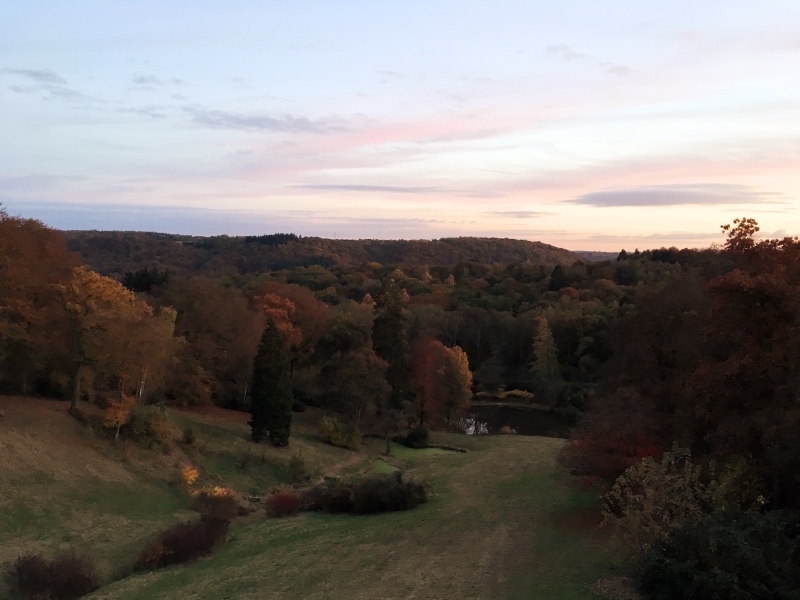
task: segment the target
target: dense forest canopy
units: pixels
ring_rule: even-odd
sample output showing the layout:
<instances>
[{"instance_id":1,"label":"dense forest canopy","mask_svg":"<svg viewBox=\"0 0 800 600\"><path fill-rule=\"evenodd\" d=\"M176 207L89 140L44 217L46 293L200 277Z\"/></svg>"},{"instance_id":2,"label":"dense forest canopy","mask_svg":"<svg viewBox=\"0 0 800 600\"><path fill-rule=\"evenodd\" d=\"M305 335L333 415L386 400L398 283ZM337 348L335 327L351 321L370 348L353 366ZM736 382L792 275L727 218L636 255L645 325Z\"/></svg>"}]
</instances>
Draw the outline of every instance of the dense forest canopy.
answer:
<instances>
[{"instance_id":1,"label":"dense forest canopy","mask_svg":"<svg viewBox=\"0 0 800 600\"><path fill-rule=\"evenodd\" d=\"M730 260L718 252L669 249L620 254L617 260L583 262L573 253L537 243L514 240L463 238L428 241L373 241L327 240L279 234L242 238L194 238L161 234L110 232L68 232L65 237L37 223L5 216L4 226L33 228L59 245L64 258L52 259L74 266L80 261L66 249L79 250L84 260L103 277L106 289L128 288L152 313L147 319L174 317L172 343L159 368L140 367L150 375L146 389L168 401L243 406L264 318L273 317L288 343L295 396L322 405L331 397L328 382L338 356L372 346L382 359L379 341L374 343L373 322L382 323L380 300L389 280L404 294L401 307L406 343L425 338L465 352L476 392L515 388L533 392L537 403L556 407L575 417L595 391L600 369L612 355L611 326L642 297L658 291L671 279L684 273L705 279L730 269ZM79 371L88 373L98 391L120 374L97 373L101 366L90 358L72 358L74 373L61 376L24 375L26 388L67 392L64 381L70 380L71 396L81 395ZM14 388L19 371L4 377L5 385ZM76 277L64 265L61 280ZM403 376L410 378L410 361Z\"/></svg>"},{"instance_id":2,"label":"dense forest canopy","mask_svg":"<svg viewBox=\"0 0 800 600\"><path fill-rule=\"evenodd\" d=\"M544 243L510 239L465 237L434 240L338 240L283 234L241 237L218 236L212 237L197 237L165 234L133 232L65 231L70 250L79 252L87 263L104 274L113 275L148 267L168 268L183 273L221 276L242 275L285 268L317 266L328 267L336 266L348 268L371 262L409 266L436 264L453 264L472 260L489 264L505 264L528 261L547 265L570 264L581 258L576 254Z\"/></svg>"}]
</instances>

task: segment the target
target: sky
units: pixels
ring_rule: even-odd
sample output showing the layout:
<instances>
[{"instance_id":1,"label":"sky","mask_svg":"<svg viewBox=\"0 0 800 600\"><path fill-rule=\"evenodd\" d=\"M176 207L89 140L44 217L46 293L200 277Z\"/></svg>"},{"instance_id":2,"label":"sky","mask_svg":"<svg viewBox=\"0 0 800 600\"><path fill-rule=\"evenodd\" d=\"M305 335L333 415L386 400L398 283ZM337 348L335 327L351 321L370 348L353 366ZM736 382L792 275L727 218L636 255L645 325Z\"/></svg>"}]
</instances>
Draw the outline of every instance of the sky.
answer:
<instances>
[{"instance_id":1,"label":"sky","mask_svg":"<svg viewBox=\"0 0 800 600\"><path fill-rule=\"evenodd\" d=\"M203 235L245 235L283 232L341 238L425 239L460 236L488 236L536 240L571 249L614 251L665 246L702 247L723 241L718 226L744 216L757 218L765 236L800 235L800 0L604 0L381 1L369 0L220 1L198 0L10 0L0 3L0 198L9 214L38 219L58 229L144 230Z\"/></svg>"}]
</instances>

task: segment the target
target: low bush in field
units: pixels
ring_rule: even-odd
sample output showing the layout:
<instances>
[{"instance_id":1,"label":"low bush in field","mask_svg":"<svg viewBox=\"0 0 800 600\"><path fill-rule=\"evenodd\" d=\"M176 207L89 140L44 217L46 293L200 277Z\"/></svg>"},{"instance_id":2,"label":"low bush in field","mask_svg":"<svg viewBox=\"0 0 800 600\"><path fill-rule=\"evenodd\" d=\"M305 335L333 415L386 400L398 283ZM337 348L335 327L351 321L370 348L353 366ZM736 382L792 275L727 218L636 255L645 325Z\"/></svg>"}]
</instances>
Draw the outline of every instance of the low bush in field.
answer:
<instances>
[{"instance_id":1,"label":"low bush in field","mask_svg":"<svg viewBox=\"0 0 800 600\"><path fill-rule=\"evenodd\" d=\"M337 513L374 514L412 509L428 501L429 495L429 487L427 483L414 481L403 481L401 471L391 475L373 475L350 481L336 480L305 490L301 499L302 510Z\"/></svg>"},{"instance_id":2,"label":"low bush in field","mask_svg":"<svg viewBox=\"0 0 800 600\"><path fill-rule=\"evenodd\" d=\"M430 441L430 435L429 430L424 424L413 429L406 435L401 437L398 441L405 446L411 448L428 448Z\"/></svg>"},{"instance_id":3,"label":"low bush in field","mask_svg":"<svg viewBox=\"0 0 800 600\"><path fill-rule=\"evenodd\" d=\"M37 554L28 554L19 557L13 564L6 577L8 588L12 598L44 600L73 600L88 594L99 587L99 578L96 568L88 559L69 554L50 561Z\"/></svg>"},{"instance_id":4,"label":"low bush in field","mask_svg":"<svg viewBox=\"0 0 800 600\"><path fill-rule=\"evenodd\" d=\"M357 427L339 422L337 419L329 416L323 416L319 423L319 435L321 440L334 446L348 448L356 451L360 447L362 439L362 433Z\"/></svg>"},{"instance_id":5,"label":"low bush in field","mask_svg":"<svg viewBox=\"0 0 800 600\"><path fill-rule=\"evenodd\" d=\"M238 516L242 516L247 511L239 504L233 491L226 488L207 488L199 491L193 495L191 508L201 514L202 521L220 521L228 523Z\"/></svg>"},{"instance_id":6,"label":"low bush in field","mask_svg":"<svg viewBox=\"0 0 800 600\"><path fill-rule=\"evenodd\" d=\"M210 555L225 538L228 528L228 522L220 520L204 520L194 523L182 523L160 533L143 548L138 557L135 566L140 569L156 569L178 564L183 564Z\"/></svg>"},{"instance_id":7,"label":"low bush in field","mask_svg":"<svg viewBox=\"0 0 800 600\"><path fill-rule=\"evenodd\" d=\"M159 445L165 446L174 440L175 434L170 418L165 407L158 405L143 405L137 404L132 408L129 420L126 426L126 433L138 442L149 448Z\"/></svg>"},{"instance_id":8,"label":"low bush in field","mask_svg":"<svg viewBox=\"0 0 800 600\"><path fill-rule=\"evenodd\" d=\"M297 514L300 509L300 499L295 495L290 493L280 492L270 495L267 501L267 511L270 516L279 517L291 516Z\"/></svg>"}]
</instances>

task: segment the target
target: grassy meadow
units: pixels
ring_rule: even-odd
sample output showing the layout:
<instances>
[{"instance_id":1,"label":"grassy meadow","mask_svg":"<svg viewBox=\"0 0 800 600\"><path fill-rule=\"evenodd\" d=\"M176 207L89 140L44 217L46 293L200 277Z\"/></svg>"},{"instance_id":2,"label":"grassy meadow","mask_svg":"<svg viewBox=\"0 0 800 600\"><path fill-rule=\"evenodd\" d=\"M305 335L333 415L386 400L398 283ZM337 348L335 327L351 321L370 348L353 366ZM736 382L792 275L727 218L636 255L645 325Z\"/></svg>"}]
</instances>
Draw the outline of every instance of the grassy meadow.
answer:
<instances>
[{"instance_id":1,"label":"grassy meadow","mask_svg":"<svg viewBox=\"0 0 800 600\"><path fill-rule=\"evenodd\" d=\"M93 599L224 598L338 599L399 598L586 599L599 598L588 588L599 578L611 574L611 562L597 527L596 499L573 488L554 462L563 440L522 436L470 437L436 433L434 441L469 448L467 453L393 446L393 456L383 459L384 441L367 438L359 453L320 444L314 434L318 414L311 411L296 416L290 448L277 449L248 442L247 415L218 410L172 412L178 439L183 428L191 427L197 439L191 448L177 442L169 453L142 449L127 441L116 444L67 416L65 403L23 398L0 398L0 565L4 568L22 552L35 551L51 555L72 549L94 558L107 584L88 597ZM308 514L282 519L267 519L257 503L253 513L234 521L225 544L212 557L187 565L146 573L133 573L130 567L138 551L154 533L175 522L196 518L178 484L180 467L189 463L199 467L201 483L233 486L242 497L266 494L271 487L288 481L288 461L299 452L310 474L328 476L403 471L407 477L429 479L434 494L431 502L412 511L372 516Z\"/></svg>"}]
</instances>

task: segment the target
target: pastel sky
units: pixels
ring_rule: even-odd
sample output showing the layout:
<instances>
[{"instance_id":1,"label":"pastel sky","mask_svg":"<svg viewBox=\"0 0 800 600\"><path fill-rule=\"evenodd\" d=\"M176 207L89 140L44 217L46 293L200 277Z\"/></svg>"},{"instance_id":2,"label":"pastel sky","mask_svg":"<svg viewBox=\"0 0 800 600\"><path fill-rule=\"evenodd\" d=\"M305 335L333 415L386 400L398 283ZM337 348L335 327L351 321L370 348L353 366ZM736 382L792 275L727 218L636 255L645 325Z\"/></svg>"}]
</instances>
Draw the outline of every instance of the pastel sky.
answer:
<instances>
[{"instance_id":1,"label":"pastel sky","mask_svg":"<svg viewBox=\"0 0 800 600\"><path fill-rule=\"evenodd\" d=\"M539 240L571 249L616 250L674 245L698 247L721 241L719 225L739 216L757 217L766 235L800 234L800 2L796 0L559 0L406 0L393 2L370 0L227 0L7 0L0 7L0 200L11 214L36 218L61 229L122 229L233 235L283 232L344 238L431 238L472 235Z\"/></svg>"}]
</instances>

